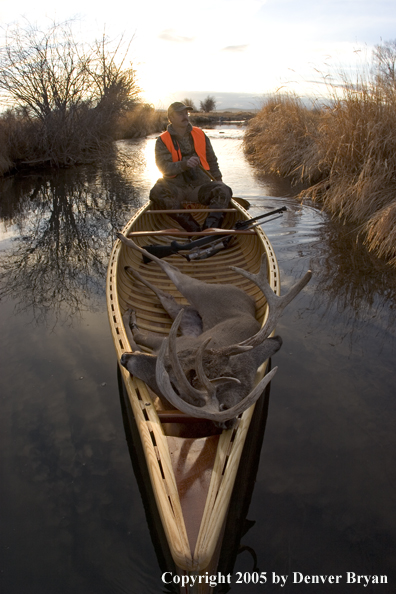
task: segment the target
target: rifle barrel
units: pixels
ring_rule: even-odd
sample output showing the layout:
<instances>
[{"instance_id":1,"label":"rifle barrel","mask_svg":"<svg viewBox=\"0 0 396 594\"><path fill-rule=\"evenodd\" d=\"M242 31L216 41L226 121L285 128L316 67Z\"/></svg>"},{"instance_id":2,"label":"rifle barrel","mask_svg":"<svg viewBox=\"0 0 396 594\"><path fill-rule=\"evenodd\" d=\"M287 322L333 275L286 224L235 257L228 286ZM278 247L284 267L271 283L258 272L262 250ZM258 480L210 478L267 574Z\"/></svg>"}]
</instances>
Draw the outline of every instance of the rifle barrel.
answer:
<instances>
[{"instance_id":1,"label":"rifle barrel","mask_svg":"<svg viewBox=\"0 0 396 594\"><path fill-rule=\"evenodd\" d=\"M179 252L184 250L189 251L196 248L204 247L221 238L225 239L240 234L248 234L250 235L255 233L254 227L256 227L259 220L267 217L287 210L285 206L279 208L246 220L237 222L233 229L209 229L199 232L190 232L173 229L154 231L139 231L128 234L128 237L133 237L145 235L174 235L182 237L197 236L199 238L186 244L178 244L174 239L169 246L161 246L155 245L145 246L146 250L160 257L165 257Z\"/></svg>"},{"instance_id":2,"label":"rifle barrel","mask_svg":"<svg viewBox=\"0 0 396 594\"><path fill-rule=\"evenodd\" d=\"M255 217L238 222L237 222L235 226L237 229L240 228L248 227L254 222L275 214L286 211L288 207L284 206L277 209L274 209L265 213L258 215Z\"/></svg>"}]
</instances>

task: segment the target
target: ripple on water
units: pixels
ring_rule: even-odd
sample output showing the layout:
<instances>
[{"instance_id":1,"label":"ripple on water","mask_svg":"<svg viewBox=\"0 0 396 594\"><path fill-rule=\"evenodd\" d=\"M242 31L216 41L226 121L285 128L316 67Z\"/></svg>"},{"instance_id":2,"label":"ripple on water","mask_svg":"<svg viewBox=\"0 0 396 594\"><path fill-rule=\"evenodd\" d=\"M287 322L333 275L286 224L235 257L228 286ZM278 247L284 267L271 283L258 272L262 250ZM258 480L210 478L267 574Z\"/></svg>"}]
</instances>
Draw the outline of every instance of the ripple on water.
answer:
<instances>
[{"instance_id":1,"label":"ripple on water","mask_svg":"<svg viewBox=\"0 0 396 594\"><path fill-rule=\"evenodd\" d=\"M156 594L164 588L141 497L129 457L118 396L114 352L109 333L103 288L109 252L115 233L143 201L156 177L153 138L120 143L124 156L123 166L73 170L9 181L4 186L1 224L12 231L12 241L1 243L3 292L0 306L2 338L0 345L4 371L0 375L1 410L0 418L5 474L1 487L2 538L6 542L4 580L8 594L27 592L28 583L38 592ZM366 251L352 229L333 221L310 204L301 204L294 199L295 190L284 180L258 176L242 156L241 129L223 128L209 131L226 182L234 189L234 195L249 199L253 217L271 207L288 206L283 216L263 224L279 262L283 293L311 267L313 280L284 312L276 328L284 343L272 362L279 368L271 387L271 398L262 455L249 512L250 528L241 543L256 553L258 566L272 572L301 571L308 575L351 572L385 574L395 584L396 522L393 503L396 484L396 404L394 383L396 288L396 273ZM234 571L245 569L243 556L239 556ZM263 591L251 583L249 594ZM393 591L381 585L381 594Z\"/></svg>"}]
</instances>

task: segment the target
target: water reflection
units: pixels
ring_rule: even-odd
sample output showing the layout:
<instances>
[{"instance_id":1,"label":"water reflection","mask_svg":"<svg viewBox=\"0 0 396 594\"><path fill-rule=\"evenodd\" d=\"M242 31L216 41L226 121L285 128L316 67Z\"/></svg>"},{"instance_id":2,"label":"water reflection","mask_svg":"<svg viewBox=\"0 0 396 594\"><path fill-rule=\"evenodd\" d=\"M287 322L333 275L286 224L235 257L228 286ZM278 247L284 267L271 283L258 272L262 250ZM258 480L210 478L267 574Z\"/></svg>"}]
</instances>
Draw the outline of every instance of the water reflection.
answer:
<instances>
[{"instance_id":1,"label":"water reflection","mask_svg":"<svg viewBox=\"0 0 396 594\"><path fill-rule=\"evenodd\" d=\"M390 307L390 313L394 312L396 301L396 275L394 269L368 251L366 247L356 237L355 229L337 222L329 222L321 228L320 246L313 260L315 266L320 272L318 287L319 292L326 292L330 302L337 301L337 310L342 311L348 308L359 318L365 317L371 308L375 308L379 314L385 306Z\"/></svg>"},{"instance_id":2,"label":"water reflection","mask_svg":"<svg viewBox=\"0 0 396 594\"><path fill-rule=\"evenodd\" d=\"M0 254L0 297L12 297L16 302L18 311L30 311L37 321L45 321L48 312L70 319L83 311L95 307L95 295L103 295L107 264L115 231L123 227L132 210L140 204L139 196L134 187L116 167L108 167L100 169L92 168L64 171L22 179L19 183L15 180L4 180L1 188L3 197L1 213L5 230L15 236L8 249Z\"/></svg>"},{"instance_id":3,"label":"water reflection","mask_svg":"<svg viewBox=\"0 0 396 594\"><path fill-rule=\"evenodd\" d=\"M108 327L104 292L106 267L115 230L122 228L134 209L145 200L157 172L148 164L154 153L155 136L144 140L119 143L122 163L0 181L1 316L0 431L2 436L5 480L0 481L2 508L2 542L6 562L1 578L6 594L25 592L155 594L162 590L161 571L147 528L143 504L130 466L115 379L115 355ZM309 204L296 203L291 187L273 178L261 178L243 161L240 130L209 130L225 178L237 195L250 199L253 217L268 207L286 205L288 210L283 217L264 225L279 260L283 292L310 267L314 273L311 283L286 310L277 329L285 343L272 362L280 368L271 388L270 413L249 513L256 522L242 539L242 545L255 551L259 570L280 573L333 574L356 571L362 574L388 574L389 584L381 587L381 594L394 591L396 533L395 506L396 464L394 376L396 273L366 252L350 229L335 222ZM246 551L235 559L234 571L252 571L252 560ZM262 586L232 586L231 592L262 592ZM303 584L288 588L293 592L305 592ZM47 324L29 324L32 317Z\"/></svg>"},{"instance_id":4,"label":"water reflection","mask_svg":"<svg viewBox=\"0 0 396 594\"><path fill-rule=\"evenodd\" d=\"M284 291L309 268L313 270L313 279L298 300L306 306L299 311L308 327L315 325L315 329L321 320L328 329L333 329L336 343L347 335L351 351L355 342L362 341L362 333L356 332L364 326L375 328L388 348L392 348L395 338L394 334L396 307L396 275L394 269L369 252L366 247L356 237L355 229L336 221L330 220L326 214L306 204L301 205L292 198L276 198L278 202L288 207L281 219L263 227L270 237L282 271L282 286ZM253 200L252 216L258 213L264 208L274 204L270 199L260 200ZM341 325L345 331L340 331Z\"/></svg>"}]
</instances>

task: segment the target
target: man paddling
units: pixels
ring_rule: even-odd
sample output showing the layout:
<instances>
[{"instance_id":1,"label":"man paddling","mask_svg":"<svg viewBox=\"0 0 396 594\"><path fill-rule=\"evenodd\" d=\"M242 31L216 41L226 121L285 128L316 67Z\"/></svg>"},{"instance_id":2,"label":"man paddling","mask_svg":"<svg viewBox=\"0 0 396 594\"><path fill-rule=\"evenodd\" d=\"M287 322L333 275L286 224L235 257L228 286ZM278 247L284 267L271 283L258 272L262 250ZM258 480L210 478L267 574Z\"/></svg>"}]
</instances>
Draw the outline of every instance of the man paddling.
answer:
<instances>
[{"instance_id":1,"label":"man paddling","mask_svg":"<svg viewBox=\"0 0 396 594\"><path fill-rule=\"evenodd\" d=\"M163 175L156 183L150 191L150 199L155 209L180 209L198 203L210 208L218 209L227 208L232 196L232 189L222 182L222 177L215 154L209 139L200 128L192 126L189 120L189 112L193 108L180 102L175 102L168 107L168 116L169 124L166 131L156 140L155 151L156 164ZM172 217L185 229L193 232L202 230L200 226L191 214L187 212L180 214L175 213ZM204 222L203 229L221 226L224 216L222 212L210 212Z\"/></svg>"}]
</instances>

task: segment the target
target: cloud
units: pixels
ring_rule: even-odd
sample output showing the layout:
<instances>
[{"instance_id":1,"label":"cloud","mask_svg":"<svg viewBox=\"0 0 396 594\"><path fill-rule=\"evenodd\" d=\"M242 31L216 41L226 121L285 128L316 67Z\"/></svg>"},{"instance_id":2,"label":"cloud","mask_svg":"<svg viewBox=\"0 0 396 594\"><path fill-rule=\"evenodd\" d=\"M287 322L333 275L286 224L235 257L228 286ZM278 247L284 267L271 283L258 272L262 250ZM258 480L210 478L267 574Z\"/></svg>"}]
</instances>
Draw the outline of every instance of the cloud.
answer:
<instances>
[{"instance_id":1,"label":"cloud","mask_svg":"<svg viewBox=\"0 0 396 594\"><path fill-rule=\"evenodd\" d=\"M186 37L175 34L177 33L172 29L166 29L161 32L158 36L161 39L167 41L181 43L188 43L192 42L196 38L192 37Z\"/></svg>"},{"instance_id":2,"label":"cloud","mask_svg":"<svg viewBox=\"0 0 396 594\"><path fill-rule=\"evenodd\" d=\"M223 48L223 52L224 51L241 52L246 51L249 46L250 45L247 44L243 45L233 45Z\"/></svg>"}]
</instances>

